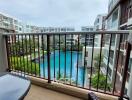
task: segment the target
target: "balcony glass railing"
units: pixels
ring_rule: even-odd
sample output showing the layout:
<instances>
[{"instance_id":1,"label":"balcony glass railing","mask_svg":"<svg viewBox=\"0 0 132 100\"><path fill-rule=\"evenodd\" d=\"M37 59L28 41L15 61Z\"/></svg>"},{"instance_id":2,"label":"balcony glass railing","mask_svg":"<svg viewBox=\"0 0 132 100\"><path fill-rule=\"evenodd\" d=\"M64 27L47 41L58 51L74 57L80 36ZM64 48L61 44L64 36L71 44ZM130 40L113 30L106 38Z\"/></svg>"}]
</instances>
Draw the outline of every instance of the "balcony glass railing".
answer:
<instances>
[{"instance_id":1,"label":"balcony glass railing","mask_svg":"<svg viewBox=\"0 0 132 100\"><path fill-rule=\"evenodd\" d=\"M89 90L117 96L121 98L125 97L124 91L124 87L120 86L121 88L117 87L118 82L116 82L117 76L117 71L118 73L117 66L116 67L115 74L113 74L114 80L110 81L108 80L109 74L108 69L110 61L111 63L110 52L112 44L112 35L117 35L118 33L119 42L121 42L121 36L126 35L129 33L127 32L122 31L110 32L100 31L98 32L84 32L52 33L34 33L28 34L30 33L24 34L26 33L20 34L4 34L5 40L6 40L7 54L9 71L17 73L19 73L19 75L31 75L31 76L39 78L48 80L48 83L57 82L64 83L62 84L70 85L81 88L85 89L89 89ZM101 73L101 67L103 67L103 47L104 37L102 37L106 34L110 34L109 41L109 53L108 55L106 71L103 73ZM91 48L89 52L88 46L86 46L87 41L86 36L92 33L93 37L90 48ZM67 46L67 35L77 36L76 37L75 44L74 45L72 40ZM95 39L96 35L100 37L99 41L100 47L95 47ZM85 40L84 44L80 44L80 38L81 34L85 36ZM90 60L90 65L91 66L87 67L85 62L86 60L86 55ZM123 85L125 80L126 82L126 77L124 76L122 77L123 81L119 82ZM118 52L116 59L113 58L112 60L117 60L115 61L118 62L119 54ZM120 50L120 45L118 45L116 49ZM123 73L127 72L125 69ZM123 65L126 67L127 69L127 65ZM89 60L88 63L86 64L89 64Z\"/></svg>"}]
</instances>

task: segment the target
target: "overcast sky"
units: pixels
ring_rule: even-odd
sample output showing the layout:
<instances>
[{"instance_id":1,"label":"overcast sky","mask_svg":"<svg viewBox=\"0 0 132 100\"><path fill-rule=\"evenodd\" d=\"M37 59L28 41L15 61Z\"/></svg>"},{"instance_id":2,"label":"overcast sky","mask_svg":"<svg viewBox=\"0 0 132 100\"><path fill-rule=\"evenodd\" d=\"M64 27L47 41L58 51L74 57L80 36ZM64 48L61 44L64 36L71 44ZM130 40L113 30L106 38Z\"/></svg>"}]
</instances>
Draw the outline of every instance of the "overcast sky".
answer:
<instances>
[{"instance_id":1,"label":"overcast sky","mask_svg":"<svg viewBox=\"0 0 132 100\"><path fill-rule=\"evenodd\" d=\"M0 0L0 12L6 13L19 19L23 21L24 22L33 23L31 24L42 26L48 26L46 27L53 26L71 26L75 27L82 26L88 26L93 25L95 19L97 15L103 13L107 13L108 5L108 0Z\"/></svg>"}]
</instances>

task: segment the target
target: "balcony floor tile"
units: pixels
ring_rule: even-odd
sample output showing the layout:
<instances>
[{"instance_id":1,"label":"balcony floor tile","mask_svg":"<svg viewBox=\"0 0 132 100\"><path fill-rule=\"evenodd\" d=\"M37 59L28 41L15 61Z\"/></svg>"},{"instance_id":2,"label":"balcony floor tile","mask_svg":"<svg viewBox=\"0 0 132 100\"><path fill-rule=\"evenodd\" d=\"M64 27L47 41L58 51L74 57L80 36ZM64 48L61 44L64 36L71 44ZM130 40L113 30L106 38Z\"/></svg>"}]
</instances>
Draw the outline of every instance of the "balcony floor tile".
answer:
<instances>
[{"instance_id":1,"label":"balcony floor tile","mask_svg":"<svg viewBox=\"0 0 132 100\"><path fill-rule=\"evenodd\" d=\"M24 100L83 100L79 98L78 98L68 95L54 91L44 88L34 85L32 85L28 94L27 95Z\"/></svg>"}]
</instances>

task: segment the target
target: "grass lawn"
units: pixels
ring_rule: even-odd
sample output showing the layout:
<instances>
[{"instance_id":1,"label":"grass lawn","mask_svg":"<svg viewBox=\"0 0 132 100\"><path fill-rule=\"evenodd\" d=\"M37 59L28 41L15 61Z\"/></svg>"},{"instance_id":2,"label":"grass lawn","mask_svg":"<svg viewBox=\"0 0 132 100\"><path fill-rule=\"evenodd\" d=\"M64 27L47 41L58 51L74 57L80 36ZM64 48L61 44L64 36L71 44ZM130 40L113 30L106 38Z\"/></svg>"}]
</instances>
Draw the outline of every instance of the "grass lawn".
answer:
<instances>
[{"instance_id":1,"label":"grass lawn","mask_svg":"<svg viewBox=\"0 0 132 100\"><path fill-rule=\"evenodd\" d=\"M34 53L31 54L32 58L32 59L36 57L36 59L39 55L38 56L38 51L36 51L34 55ZM40 53L40 57L44 54L48 53L46 52L48 51L42 51L41 49Z\"/></svg>"}]
</instances>

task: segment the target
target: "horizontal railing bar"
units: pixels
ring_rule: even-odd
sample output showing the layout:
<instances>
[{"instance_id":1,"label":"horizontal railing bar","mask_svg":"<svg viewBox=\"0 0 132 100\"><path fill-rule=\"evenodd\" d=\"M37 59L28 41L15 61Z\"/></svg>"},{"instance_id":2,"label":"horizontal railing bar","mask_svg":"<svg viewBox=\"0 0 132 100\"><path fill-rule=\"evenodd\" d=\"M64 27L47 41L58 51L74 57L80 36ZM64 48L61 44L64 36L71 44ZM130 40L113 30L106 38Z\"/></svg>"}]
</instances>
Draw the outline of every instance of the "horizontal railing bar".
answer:
<instances>
[{"instance_id":1,"label":"horizontal railing bar","mask_svg":"<svg viewBox=\"0 0 132 100\"><path fill-rule=\"evenodd\" d=\"M129 34L130 31L128 30L120 30L116 31L98 31L84 32L78 32L80 31L74 32L51 32L37 33L4 33L2 34L6 36L7 35L26 35L24 34L29 35L60 35L58 34L62 35L60 34L65 35L65 34L68 35L74 34L75 35L82 34L86 35L84 34Z\"/></svg>"}]
</instances>

